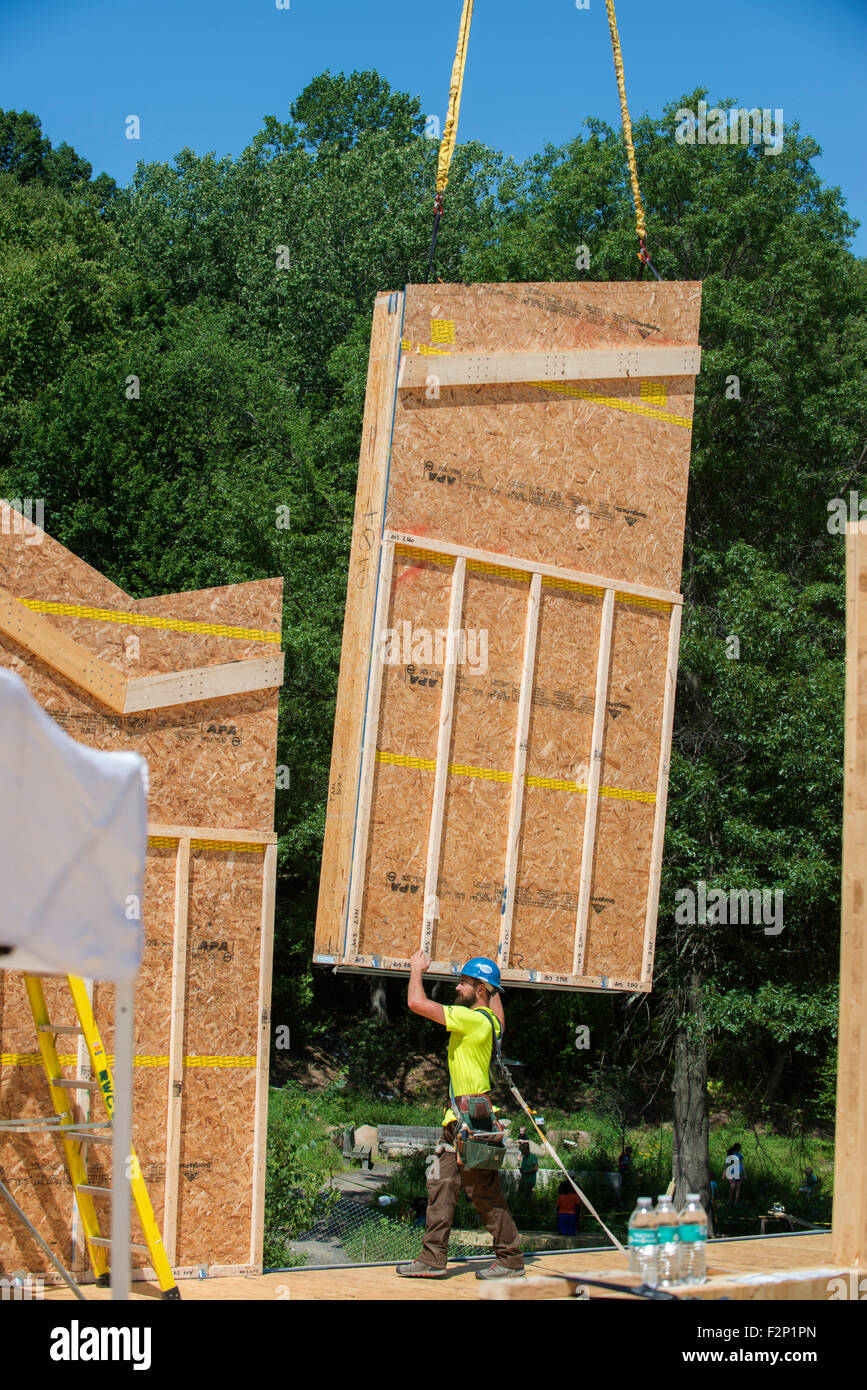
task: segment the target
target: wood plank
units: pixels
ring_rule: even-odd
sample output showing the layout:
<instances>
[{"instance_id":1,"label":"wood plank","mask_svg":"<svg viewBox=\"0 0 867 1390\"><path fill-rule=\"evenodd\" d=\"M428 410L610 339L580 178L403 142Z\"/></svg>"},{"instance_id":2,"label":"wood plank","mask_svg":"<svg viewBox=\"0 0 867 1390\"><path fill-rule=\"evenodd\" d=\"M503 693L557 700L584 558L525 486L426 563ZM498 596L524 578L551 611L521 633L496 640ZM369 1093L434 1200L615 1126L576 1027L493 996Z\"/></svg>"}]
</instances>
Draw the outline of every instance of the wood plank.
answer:
<instances>
[{"instance_id":1,"label":"wood plank","mask_svg":"<svg viewBox=\"0 0 867 1390\"><path fill-rule=\"evenodd\" d=\"M378 730L384 659L384 638L388 620L393 567L394 547L386 542L381 549L377 601L374 620L373 649L368 682L368 691L362 731L362 753L351 874L348 917L344 953L349 960L357 953L364 891L364 882Z\"/></svg>"},{"instance_id":2,"label":"wood plank","mask_svg":"<svg viewBox=\"0 0 867 1390\"><path fill-rule=\"evenodd\" d=\"M186 991L190 862L191 840L186 836L179 838L176 862L172 963L172 982L169 1050L164 1203L162 1230L164 1247L170 1265L175 1265L177 1256L178 1202L180 1149L183 1115L184 1049L184 1027Z\"/></svg>"},{"instance_id":3,"label":"wood plank","mask_svg":"<svg viewBox=\"0 0 867 1390\"><path fill-rule=\"evenodd\" d=\"M126 676L63 633L41 615L25 607L5 589L0 588L0 631L70 681L116 713L123 713L127 684Z\"/></svg>"},{"instance_id":4,"label":"wood plank","mask_svg":"<svg viewBox=\"0 0 867 1390\"><path fill-rule=\"evenodd\" d=\"M659 760L653 833L642 961L642 979L648 982L652 980L654 956L655 928L657 919L665 829L673 725L681 627L681 608L674 606L671 611L660 737Z\"/></svg>"},{"instance_id":5,"label":"wood plank","mask_svg":"<svg viewBox=\"0 0 867 1390\"><path fill-rule=\"evenodd\" d=\"M525 571L529 576L535 573L558 580L579 584L603 592L612 587L618 593L673 605L682 605L683 599L680 594L579 571L496 552L490 552L412 533L386 530L384 539L401 546L411 546L424 550L467 559L485 565Z\"/></svg>"},{"instance_id":6,"label":"wood plank","mask_svg":"<svg viewBox=\"0 0 867 1390\"><path fill-rule=\"evenodd\" d=\"M131 713L213 699L281 686L283 682L285 656L282 652L272 656L188 669L182 671L128 680L123 713Z\"/></svg>"},{"instance_id":7,"label":"wood plank","mask_svg":"<svg viewBox=\"0 0 867 1390\"><path fill-rule=\"evenodd\" d=\"M540 604L542 576L536 572L532 577L527 611L515 740L504 877L504 895L498 953L498 961L501 971L509 966L520 831L521 825L531 703Z\"/></svg>"},{"instance_id":8,"label":"wood plank","mask_svg":"<svg viewBox=\"0 0 867 1390\"><path fill-rule=\"evenodd\" d=\"M542 970L527 970L508 968L500 971L504 985L538 989L566 987L575 989L607 991L620 990L632 993L650 991L651 985L638 979L615 976L561 974ZM314 953L315 963L333 966L340 973L391 973L405 976L410 970L410 959L359 953L349 962L339 963L336 958ZM426 975L453 981L459 973L453 962L432 960Z\"/></svg>"},{"instance_id":9,"label":"wood plank","mask_svg":"<svg viewBox=\"0 0 867 1390\"><path fill-rule=\"evenodd\" d=\"M438 887L440 852L441 848L453 717L459 631L463 606L466 562L464 557L457 557L452 580L447 635L447 647L443 672L434 786L430 821L424 889L424 903L420 949L427 957L431 953L435 923L439 917Z\"/></svg>"},{"instance_id":10,"label":"wood plank","mask_svg":"<svg viewBox=\"0 0 867 1390\"><path fill-rule=\"evenodd\" d=\"M612 1251L547 1252L527 1256L525 1280L483 1285L474 1276L482 1261L450 1262L446 1280L405 1280L395 1275L395 1264L344 1268L296 1268L253 1277L232 1277L226 1267L212 1266L207 1279L198 1278L194 1269L176 1273L186 1281L181 1292L184 1301L310 1301L476 1301L496 1289L521 1289L529 1280L561 1274L576 1282L588 1277L628 1285L633 1282L620 1266L614 1266ZM757 1240L711 1241L709 1252L714 1278L706 1284L672 1291L681 1299L735 1298L739 1301L788 1301L794 1298L825 1301L841 1295L840 1283L855 1291L847 1295L854 1300L867 1289L864 1270L839 1268L830 1264L830 1236L778 1237ZM46 1277L45 1299L57 1302L72 1300L72 1292L53 1275ZM154 1289L133 1283L132 1299L153 1298ZM88 1298L99 1302L109 1297L109 1291L89 1286ZM606 1291L587 1286L592 1299L609 1296ZM638 1301L623 1294L634 1307Z\"/></svg>"},{"instance_id":11,"label":"wood plank","mask_svg":"<svg viewBox=\"0 0 867 1390\"><path fill-rule=\"evenodd\" d=\"M361 762L361 740L377 588L377 575L392 432L404 305L404 294L379 294L374 311L351 549L334 732L326 808L326 820L315 935L316 948L326 953L342 951L352 864L353 830Z\"/></svg>"},{"instance_id":12,"label":"wood plank","mask_svg":"<svg viewBox=\"0 0 867 1390\"><path fill-rule=\"evenodd\" d=\"M593 723L589 756L587 790L580 869L579 889L572 974L578 976L583 975L595 851L596 829L606 716L606 703L609 678L614 609L615 591L608 588L603 601L600 626Z\"/></svg>"},{"instance_id":13,"label":"wood plank","mask_svg":"<svg viewBox=\"0 0 867 1390\"><path fill-rule=\"evenodd\" d=\"M606 350L569 350L557 352L517 352L461 353L431 356L408 353L401 358L398 390L417 389L426 385L430 377L435 377L439 386L486 385L564 381L693 376L700 372L701 348L690 347L659 347Z\"/></svg>"},{"instance_id":14,"label":"wood plank","mask_svg":"<svg viewBox=\"0 0 867 1390\"><path fill-rule=\"evenodd\" d=\"M841 940L833 1222L833 1261L863 1267L867 1264L867 897L867 673L867 541L857 522L849 525L846 541L847 609L846 638L846 680Z\"/></svg>"},{"instance_id":15,"label":"wood plank","mask_svg":"<svg viewBox=\"0 0 867 1390\"><path fill-rule=\"evenodd\" d=\"M251 1224L250 1263L261 1271L263 1260L266 1151L267 1147L268 1087L272 1015L271 1010L277 862L277 846L269 845L265 852L263 868L259 993L259 1030L257 1053Z\"/></svg>"},{"instance_id":16,"label":"wood plank","mask_svg":"<svg viewBox=\"0 0 867 1390\"><path fill-rule=\"evenodd\" d=\"M169 825L158 823L148 823L148 837L170 839L188 839L195 842L212 841L245 843L269 845L276 844L278 839L277 833L272 831L255 831L233 828Z\"/></svg>"}]
</instances>

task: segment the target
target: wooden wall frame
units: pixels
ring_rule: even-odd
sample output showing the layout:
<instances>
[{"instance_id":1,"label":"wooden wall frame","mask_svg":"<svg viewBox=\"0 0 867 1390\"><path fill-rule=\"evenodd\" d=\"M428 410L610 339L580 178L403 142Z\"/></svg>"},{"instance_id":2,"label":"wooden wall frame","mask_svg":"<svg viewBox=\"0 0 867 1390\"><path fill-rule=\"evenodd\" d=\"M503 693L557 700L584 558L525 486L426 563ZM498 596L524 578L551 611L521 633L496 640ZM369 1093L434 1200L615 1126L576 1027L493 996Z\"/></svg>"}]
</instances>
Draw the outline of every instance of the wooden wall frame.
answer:
<instances>
[{"instance_id":1,"label":"wooden wall frame","mask_svg":"<svg viewBox=\"0 0 867 1390\"><path fill-rule=\"evenodd\" d=\"M0 587L0 631L70 680L117 714L128 714L282 686L285 654L210 665L141 678L129 678L62 632L39 613L31 610Z\"/></svg>"},{"instance_id":2,"label":"wooden wall frame","mask_svg":"<svg viewBox=\"0 0 867 1390\"><path fill-rule=\"evenodd\" d=\"M863 1275L867 1264L867 1054L867 535L861 531L862 522L849 523L846 541L846 687L840 984L833 1219L833 1258L836 1264L859 1267Z\"/></svg>"},{"instance_id":3,"label":"wooden wall frame","mask_svg":"<svg viewBox=\"0 0 867 1390\"><path fill-rule=\"evenodd\" d=\"M94 748L134 750L146 756L150 770L148 848L143 907L145 951L136 987L135 1143L176 1278L256 1271L262 1262L272 960L277 856L274 817L278 690L283 678L281 578L134 600L42 531L37 542L14 519L0 534L0 663L19 673L43 709L76 740ZM50 1139L36 1134L2 1156L7 1175L42 1235L76 1269L82 1262L72 1203ZM20 976L2 971L0 1007L5 1080L0 1097L4 1114L42 1114L46 1100L38 1081L32 1025ZM42 1264L38 1246L0 1228L0 1271ZM113 988L95 983L94 1008L108 1052L112 1051ZM111 1186L106 1158L94 1143L87 1158L96 1186ZM27 1197L30 1184L38 1184L37 1201ZM133 1277L148 1277L148 1266L139 1266ZM72 1049L61 1064L76 1066Z\"/></svg>"},{"instance_id":4,"label":"wooden wall frame","mask_svg":"<svg viewBox=\"0 0 867 1390\"><path fill-rule=\"evenodd\" d=\"M408 969L408 959L360 954L359 939L365 883L364 879L382 690L382 649L391 596L395 545L414 546L454 557L446 658L441 696L435 779L428 835L427 867L418 948L431 957L438 911L437 884L442 836L454 696L456 635L459 627L467 560L496 562L501 568L526 573L529 581L520 700L517 706L508 837L502 876L506 887L498 954L501 961L508 961L516 866L520 846L530 689L542 577L593 588L603 595L591 746L586 759L589 772L572 974L501 967L502 979L513 984L564 985L581 989L630 988L640 992L651 989L652 955L647 944L654 924L661 870L682 596L632 584L624 591L616 581L509 556L495 555L425 537L384 531L379 586L374 622L373 652L363 720L364 731L356 824L349 892L349 909L341 967L349 970ZM670 608L663 716L657 764L654 831L645 923L645 945L641 978L624 984L589 975L583 969L595 851L596 813L599 801L603 735L615 600L618 596L647 599ZM452 976L457 972L454 961L431 959L431 975Z\"/></svg>"},{"instance_id":5,"label":"wooden wall frame","mask_svg":"<svg viewBox=\"0 0 867 1390\"><path fill-rule=\"evenodd\" d=\"M313 960L342 971L406 973L414 948L432 956L431 974L454 976L466 954L497 954L504 981L526 987L639 991L651 989L682 600L678 593L694 382L702 360L697 335L700 285L497 285L408 287L403 294L379 295L375 308ZM475 765L466 750L486 743L468 731L468 681L454 670L455 629L495 595L480 598L481 575L503 576L508 628L486 698L514 701L498 705L496 751ZM586 787L554 768L568 757L568 741L540 759L545 704L552 636L571 615L555 595L578 589L593 599L581 615L581 663L572 680L575 730L574 762L586 764ZM383 643L394 642L395 623L418 611L418 622L445 634L445 656L414 678L429 686L421 724L401 725L402 698L382 669ZM638 839L621 889L612 893L612 847L623 829ZM474 832L471 805L479 811L479 884L470 885L467 852L455 847ZM572 797L554 849L545 858L544 816L559 815L559 793ZM473 940L455 903L471 895L486 903ZM549 962L540 943L548 902L556 903L556 947ZM646 741L631 782L616 773L645 727ZM649 693L636 701L628 692L640 686L644 642ZM572 927L566 961L563 917L570 902ZM576 510L584 513L589 532L576 543ZM459 796L455 776L477 780ZM564 855L581 865L573 885ZM594 673L588 689L589 644L593 644ZM502 901L495 929L490 904Z\"/></svg>"}]
</instances>

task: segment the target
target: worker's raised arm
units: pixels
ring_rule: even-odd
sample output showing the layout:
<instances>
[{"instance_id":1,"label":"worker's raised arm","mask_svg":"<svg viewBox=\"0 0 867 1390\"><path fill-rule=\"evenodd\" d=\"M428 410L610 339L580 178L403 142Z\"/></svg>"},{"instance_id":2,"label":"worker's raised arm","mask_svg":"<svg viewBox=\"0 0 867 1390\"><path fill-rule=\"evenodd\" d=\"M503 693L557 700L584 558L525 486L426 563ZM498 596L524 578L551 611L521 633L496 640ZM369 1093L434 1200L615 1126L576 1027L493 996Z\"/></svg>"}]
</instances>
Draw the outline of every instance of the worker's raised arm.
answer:
<instances>
[{"instance_id":1,"label":"worker's raised arm","mask_svg":"<svg viewBox=\"0 0 867 1390\"><path fill-rule=\"evenodd\" d=\"M445 1026L445 1017L443 1005L427 998L422 977L424 972L430 965L430 961L420 950L411 957L411 970L408 989L408 1007L412 1012Z\"/></svg>"},{"instance_id":2,"label":"worker's raised arm","mask_svg":"<svg viewBox=\"0 0 867 1390\"><path fill-rule=\"evenodd\" d=\"M505 1028L505 1022L504 1013L501 995L496 991L492 991L489 1003L491 1011L500 1022L501 1030L501 1038Z\"/></svg>"}]
</instances>

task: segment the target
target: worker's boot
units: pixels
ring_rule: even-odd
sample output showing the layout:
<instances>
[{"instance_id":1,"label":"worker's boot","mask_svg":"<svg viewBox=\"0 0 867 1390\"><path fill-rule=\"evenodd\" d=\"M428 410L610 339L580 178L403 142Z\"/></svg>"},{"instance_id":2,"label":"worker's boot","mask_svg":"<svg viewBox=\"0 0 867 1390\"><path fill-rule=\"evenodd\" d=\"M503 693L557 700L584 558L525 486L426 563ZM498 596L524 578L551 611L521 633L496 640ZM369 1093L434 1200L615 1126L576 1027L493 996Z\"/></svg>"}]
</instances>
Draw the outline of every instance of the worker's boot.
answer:
<instances>
[{"instance_id":1,"label":"worker's boot","mask_svg":"<svg viewBox=\"0 0 867 1390\"><path fill-rule=\"evenodd\" d=\"M480 1280L495 1279L518 1278L524 1277L525 1272L523 1268L513 1268L506 1266L498 1261L495 1261L492 1265L485 1269L476 1271L475 1277Z\"/></svg>"},{"instance_id":2,"label":"worker's boot","mask_svg":"<svg viewBox=\"0 0 867 1390\"><path fill-rule=\"evenodd\" d=\"M396 1266L396 1273L400 1276L414 1278L445 1278L448 1271L444 1269L438 1269L418 1259L410 1263Z\"/></svg>"}]
</instances>

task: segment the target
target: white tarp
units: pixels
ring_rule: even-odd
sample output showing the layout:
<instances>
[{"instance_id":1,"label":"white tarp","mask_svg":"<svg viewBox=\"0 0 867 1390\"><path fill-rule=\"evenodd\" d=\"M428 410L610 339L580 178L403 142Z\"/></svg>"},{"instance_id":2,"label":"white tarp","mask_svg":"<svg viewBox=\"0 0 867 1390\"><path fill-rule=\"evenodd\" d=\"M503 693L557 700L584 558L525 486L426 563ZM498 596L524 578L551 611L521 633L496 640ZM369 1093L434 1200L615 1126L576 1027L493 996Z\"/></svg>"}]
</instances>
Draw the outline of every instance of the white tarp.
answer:
<instances>
[{"instance_id":1,"label":"white tarp","mask_svg":"<svg viewBox=\"0 0 867 1390\"><path fill-rule=\"evenodd\" d=\"M146 762L135 753L94 751L70 738L44 713L18 676L0 668L0 944L14 949L0 956L0 967L36 973L53 972L118 982L135 979L143 950L141 907L147 840Z\"/></svg>"}]
</instances>

